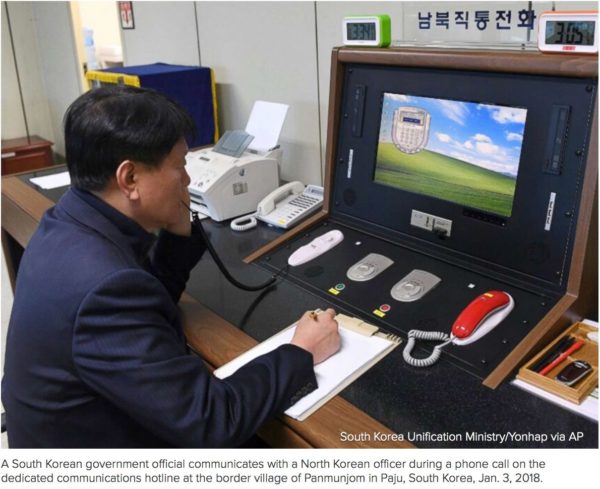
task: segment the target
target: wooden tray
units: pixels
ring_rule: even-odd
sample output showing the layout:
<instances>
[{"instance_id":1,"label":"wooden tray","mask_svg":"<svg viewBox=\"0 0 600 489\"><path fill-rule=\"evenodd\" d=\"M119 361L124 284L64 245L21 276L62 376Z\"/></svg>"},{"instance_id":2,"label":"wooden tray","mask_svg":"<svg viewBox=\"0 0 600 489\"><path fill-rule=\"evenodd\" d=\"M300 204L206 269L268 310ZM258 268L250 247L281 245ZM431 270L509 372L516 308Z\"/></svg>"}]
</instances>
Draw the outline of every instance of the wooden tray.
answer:
<instances>
[{"instance_id":1,"label":"wooden tray","mask_svg":"<svg viewBox=\"0 0 600 489\"><path fill-rule=\"evenodd\" d=\"M517 378L536 386L569 401L579 404L590 394L598 383L598 344L587 338L587 333L599 330L585 323L575 323L533 358L520 368ZM583 340L585 344L544 376L531 370L532 366L566 336L571 336L578 340ZM574 360L583 360L587 362L593 367L593 371L571 387L555 380L556 375L567 365Z\"/></svg>"}]
</instances>

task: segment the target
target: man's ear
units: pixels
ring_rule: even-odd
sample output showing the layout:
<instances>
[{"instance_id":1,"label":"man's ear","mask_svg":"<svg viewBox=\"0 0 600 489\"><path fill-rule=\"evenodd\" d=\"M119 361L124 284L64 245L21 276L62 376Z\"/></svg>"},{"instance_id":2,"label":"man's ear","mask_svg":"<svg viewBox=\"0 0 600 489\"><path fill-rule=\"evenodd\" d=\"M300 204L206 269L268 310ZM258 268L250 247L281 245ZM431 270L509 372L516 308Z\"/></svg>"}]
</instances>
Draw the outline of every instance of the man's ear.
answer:
<instances>
[{"instance_id":1,"label":"man's ear","mask_svg":"<svg viewBox=\"0 0 600 489\"><path fill-rule=\"evenodd\" d=\"M139 166L133 160L124 160L117 169L115 174L117 186L126 198L132 200L136 200L139 198L138 183L138 178Z\"/></svg>"}]
</instances>

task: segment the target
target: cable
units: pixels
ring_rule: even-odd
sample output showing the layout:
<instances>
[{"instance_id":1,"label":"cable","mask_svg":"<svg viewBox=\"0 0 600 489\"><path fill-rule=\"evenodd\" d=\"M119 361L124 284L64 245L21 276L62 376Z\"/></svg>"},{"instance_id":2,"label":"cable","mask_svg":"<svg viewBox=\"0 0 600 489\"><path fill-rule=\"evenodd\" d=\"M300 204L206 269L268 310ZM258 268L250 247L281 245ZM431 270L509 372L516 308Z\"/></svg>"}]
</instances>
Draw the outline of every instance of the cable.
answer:
<instances>
[{"instance_id":1,"label":"cable","mask_svg":"<svg viewBox=\"0 0 600 489\"><path fill-rule=\"evenodd\" d=\"M248 291L259 291L267 288L274 284L278 276L286 267L282 268L278 273L262 284L256 285L248 285L240 282L231 275L221 260L211 243L209 237L203 227L198 215L198 212L191 209L189 205L183 201L182 202L186 208L188 208L192 215L193 227L198 230L202 236L209 252L220 270L229 282L238 288Z\"/></svg>"},{"instance_id":2,"label":"cable","mask_svg":"<svg viewBox=\"0 0 600 489\"><path fill-rule=\"evenodd\" d=\"M257 213L252 213L254 214L250 214L243 216L239 217L231 221L230 226L232 230L237 231L246 231L254 228L257 226L257 222L256 217Z\"/></svg>"},{"instance_id":3,"label":"cable","mask_svg":"<svg viewBox=\"0 0 600 489\"><path fill-rule=\"evenodd\" d=\"M439 359L441 355L441 349L453 341L453 337L443 332L436 332L416 330L411 330L408 334L408 339L407 344L403 352L403 357L406 362L415 367L427 367L436 363ZM429 357L419 359L412 357L411 353L416 343L416 339L431 341L442 341L443 343L436 345Z\"/></svg>"}]
</instances>

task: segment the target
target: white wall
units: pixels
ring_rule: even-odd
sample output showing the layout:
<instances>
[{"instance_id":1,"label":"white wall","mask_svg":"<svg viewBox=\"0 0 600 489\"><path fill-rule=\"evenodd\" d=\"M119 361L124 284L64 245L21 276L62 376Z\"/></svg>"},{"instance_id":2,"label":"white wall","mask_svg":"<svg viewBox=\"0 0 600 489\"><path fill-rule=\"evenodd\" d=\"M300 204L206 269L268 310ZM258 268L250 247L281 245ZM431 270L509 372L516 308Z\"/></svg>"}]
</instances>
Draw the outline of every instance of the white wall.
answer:
<instances>
[{"instance_id":1,"label":"white wall","mask_svg":"<svg viewBox=\"0 0 600 489\"><path fill-rule=\"evenodd\" d=\"M126 29L121 31L122 35L124 65L136 65L160 62L185 65L196 65L200 64L195 17L195 10L196 6L194 2L133 2L133 10L135 29Z\"/></svg>"},{"instance_id":2,"label":"white wall","mask_svg":"<svg viewBox=\"0 0 600 489\"><path fill-rule=\"evenodd\" d=\"M403 24L395 19L402 19L404 7L403 2L317 2L316 6L318 49L319 83L320 101L319 105L322 148L321 147L323 165L325 165L326 136L327 132L331 54L333 47L341 45L342 33L342 21L345 16L362 15L366 13L381 14L388 14L391 18L392 39L403 39Z\"/></svg>"},{"instance_id":3,"label":"white wall","mask_svg":"<svg viewBox=\"0 0 600 489\"><path fill-rule=\"evenodd\" d=\"M432 40L438 42L444 41L459 42L463 41L485 43L519 43L526 42L528 29L521 27L517 27L518 20L517 11L522 10L528 10L528 1L510 1L506 2L410 2L405 5L403 20L405 28L404 40L411 41L425 41ZM496 11L511 10L510 30L495 30L496 19L495 21ZM485 29L478 29L475 23L475 12L481 10L488 11L490 20ZM435 25L435 18L436 12L449 12L449 23L453 28L446 29ZM468 29L454 26L456 11L468 12ZM424 16L428 13L432 14L431 28L427 30L419 30L419 12Z\"/></svg>"},{"instance_id":4,"label":"white wall","mask_svg":"<svg viewBox=\"0 0 600 489\"><path fill-rule=\"evenodd\" d=\"M526 42L527 29L513 27L510 31L480 30L471 25L468 31L433 29L429 31L418 30L418 11L469 10L472 22L476 10L490 10L493 17L495 11L505 9L515 12L528 7L528 2L289 2L195 2L196 18L189 17L194 4L177 2L133 2L136 29L123 31L123 45L126 64L139 64L160 61L187 64L201 64L215 69L219 106L219 123L221 130L244 128L254 100L263 99L291 104L280 141L285 153L280 176L287 180L298 179L308 183L321 183L325 162L331 48L341 43L341 21L344 16L368 13L388 13L392 18L392 40L438 41L451 40L488 43L509 42ZM592 8L594 2L559 2L556 8ZM537 13L552 9L552 2L533 2Z\"/></svg>"},{"instance_id":5,"label":"white wall","mask_svg":"<svg viewBox=\"0 0 600 489\"><path fill-rule=\"evenodd\" d=\"M17 77L17 72L14 60L8 22L6 12L7 4L2 2L1 51L2 60L1 81L1 96L2 138L4 139L20 137L26 134L25 122L25 118L21 108L21 102Z\"/></svg>"},{"instance_id":6,"label":"white wall","mask_svg":"<svg viewBox=\"0 0 600 489\"><path fill-rule=\"evenodd\" d=\"M519 22L518 12L522 10L528 10L529 1L479 2L430 2L403 2L404 8L402 19L404 26L404 34L402 39L406 41L432 42L462 42L492 44L536 42L537 36L537 21L542 12L554 10L597 10L597 5L593 2L556 2L544 1L532 2L532 6L536 16L533 31L518 26ZM461 26L445 29L435 25L435 16L437 12L449 12L450 25L454 24L455 15L457 11L468 12L468 30ZM489 15L489 21L486 27L480 29L475 25L476 11L487 11ZM498 23L511 28L503 30L495 28L497 11L511 11L510 22L500 19ZM429 11L432 15L432 24L429 30L419 29L419 13L425 16Z\"/></svg>"},{"instance_id":7,"label":"white wall","mask_svg":"<svg viewBox=\"0 0 600 489\"><path fill-rule=\"evenodd\" d=\"M56 143L56 135L53 129L53 121L49 108L47 92L44 82L43 69L37 44L36 23L33 6L30 2L3 2L2 9L2 139L26 136L24 120L26 116L30 134L35 134ZM15 52L23 99L26 110L22 111L16 75L15 66L7 21L9 16L11 23ZM8 8L8 16L5 15Z\"/></svg>"},{"instance_id":8,"label":"white wall","mask_svg":"<svg viewBox=\"0 0 600 489\"><path fill-rule=\"evenodd\" d=\"M62 126L62 119L67 108L77 96L83 92L79 76L79 69L74 36L71 26L71 15L69 6L67 2L33 2L33 14L36 27L37 47L40 61L42 78L49 109L55 151L64 155L64 138Z\"/></svg>"},{"instance_id":9,"label":"white wall","mask_svg":"<svg viewBox=\"0 0 600 489\"><path fill-rule=\"evenodd\" d=\"M331 48L341 42L341 21L344 16L367 13L388 13L392 18L392 38L398 40L437 41L445 39L485 42L520 41L526 38L526 29L479 31L472 26L465 32L435 28L428 31L419 30L416 18L419 11L469 10L472 18L475 10L524 9L528 2L277 2L133 2L135 30L121 30L125 65L135 65L161 61L176 64L196 65L200 63L215 69L218 87L221 131L244 127L253 101L260 98L291 104L281 141L285 151L282 175L284 179L300 179L308 183L320 183L325 163L324 159L328 103L330 58ZM64 153L61 122L64 110L85 88L75 74L78 70L67 2L8 2L17 57L30 131L54 142L56 151ZM24 136L24 118L20 105L3 1L2 25L2 138ZM598 5L594 2L533 2L537 13L553 9L592 9ZM103 4L104 13L115 13L114 1Z\"/></svg>"},{"instance_id":10,"label":"white wall","mask_svg":"<svg viewBox=\"0 0 600 489\"><path fill-rule=\"evenodd\" d=\"M318 103L318 90L314 4L310 2L222 2L200 2L198 6L198 25L202 63L214 69L218 87L218 97L220 109L220 126L225 129L244 129L255 99L288 104L290 106L280 139L284 153L280 176L285 180L298 180L315 183L321 183L321 166ZM227 19L226 23L214 20Z\"/></svg>"}]
</instances>

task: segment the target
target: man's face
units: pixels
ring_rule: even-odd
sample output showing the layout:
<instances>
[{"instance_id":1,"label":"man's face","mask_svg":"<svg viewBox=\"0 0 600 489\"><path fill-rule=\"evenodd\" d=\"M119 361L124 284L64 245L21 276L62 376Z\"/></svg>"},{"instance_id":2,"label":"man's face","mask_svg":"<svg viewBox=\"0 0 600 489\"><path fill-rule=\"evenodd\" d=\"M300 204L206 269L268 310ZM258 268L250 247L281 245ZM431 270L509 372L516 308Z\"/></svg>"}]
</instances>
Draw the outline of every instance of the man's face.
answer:
<instances>
[{"instance_id":1,"label":"man's face","mask_svg":"<svg viewBox=\"0 0 600 489\"><path fill-rule=\"evenodd\" d=\"M155 230L175 225L183 219L189 219L189 212L182 205L182 200L189 202L187 186L191 182L185 168L185 156L188 150L185 139L181 138L176 144L171 151L163 160L158 167L150 167L142 164L138 175L138 186L140 194L139 217L138 221L146 230Z\"/></svg>"}]
</instances>

